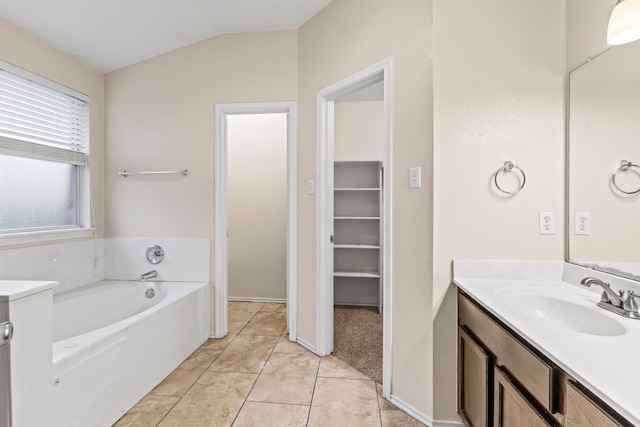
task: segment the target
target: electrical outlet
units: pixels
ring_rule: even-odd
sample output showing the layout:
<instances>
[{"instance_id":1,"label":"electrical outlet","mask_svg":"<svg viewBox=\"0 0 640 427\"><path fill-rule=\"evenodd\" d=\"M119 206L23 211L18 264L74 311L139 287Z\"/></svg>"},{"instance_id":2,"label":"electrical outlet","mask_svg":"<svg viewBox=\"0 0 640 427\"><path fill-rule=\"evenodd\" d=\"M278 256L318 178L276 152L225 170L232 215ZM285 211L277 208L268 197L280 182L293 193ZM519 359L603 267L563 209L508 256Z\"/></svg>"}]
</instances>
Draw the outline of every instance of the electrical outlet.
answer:
<instances>
[{"instance_id":1,"label":"electrical outlet","mask_svg":"<svg viewBox=\"0 0 640 427\"><path fill-rule=\"evenodd\" d=\"M544 235L550 235L555 233L554 216L553 212L539 212L539 234Z\"/></svg>"},{"instance_id":2,"label":"electrical outlet","mask_svg":"<svg viewBox=\"0 0 640 427\"><path fill-rule=\"evenodd\" d=\"M575 212L575 228L574 233L577 235L590 235L590 212Z\"/></svg>"},{"instance_id":3,"label":"electrical outlet","mask_svg":"<svg viewBox=\"0 0 640 427\"><path fill-rule=\"evenodd\" d=\"M315 183L314 179L309 179L308 182L308 194L315 194Z\"/></svg>"}]
</instances>

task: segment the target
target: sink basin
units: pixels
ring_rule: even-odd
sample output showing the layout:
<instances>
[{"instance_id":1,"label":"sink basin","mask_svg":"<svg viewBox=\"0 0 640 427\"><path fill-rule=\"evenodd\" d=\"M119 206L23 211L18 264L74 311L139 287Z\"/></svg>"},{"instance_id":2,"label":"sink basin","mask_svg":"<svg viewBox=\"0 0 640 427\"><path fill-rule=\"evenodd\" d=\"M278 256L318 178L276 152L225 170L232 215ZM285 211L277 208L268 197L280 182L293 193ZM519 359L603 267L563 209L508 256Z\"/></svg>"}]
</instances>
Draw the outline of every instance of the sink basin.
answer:
<instances>
[{"instance_id":1,"label":"sink basin","mask_svg":"<svg viewBox=\"0 0 640 427\"><path fill-rule=\"evenodd\" d=\"M601 336L619 336L625 334L627 330L623 324L605 314L594 304L593 308L586 307L556 296L522 293L510 293L504 297L512 308L522 314L534 319L546 322L551 326L558 328L568 329L578 333Z\"/></svg>"}]
</instances>

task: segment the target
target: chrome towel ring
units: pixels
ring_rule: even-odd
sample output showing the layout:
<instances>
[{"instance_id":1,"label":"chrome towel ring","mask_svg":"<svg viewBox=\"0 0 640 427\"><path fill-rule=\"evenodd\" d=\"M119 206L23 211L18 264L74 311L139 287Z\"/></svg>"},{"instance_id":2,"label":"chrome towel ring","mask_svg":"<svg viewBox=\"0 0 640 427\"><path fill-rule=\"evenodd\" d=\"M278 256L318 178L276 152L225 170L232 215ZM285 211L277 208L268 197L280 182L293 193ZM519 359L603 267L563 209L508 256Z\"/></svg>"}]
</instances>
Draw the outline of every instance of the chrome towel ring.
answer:
<instances>
[{"instance_id":1,"label":"chrome towel ring","mask_svg":"<svg viewBox=\"0 0 640 427\"><path fill-rule=\"evenodd\" d=\"M615 188L619 191L625 194L630 195L636 194L640 192L640 187L633 191L627 191L622 189L616 182L616 178L620 172L625 172L632 168L638 168L638 173L640 176L640 166L629 161L622 160L619 168L613 173L612 178L612 183Z\"/></svg>"},{"instance_id":2,"label":"chrome towel ring","mask_svg":"<svg viewBox=\"0 0 640 427\"><path fill-rule=\"evenodd\" d=\"M522 190L525 185L526 181L526 176L523 170L512 162L510 161L505 161L503 166L498 169L493 175L493 180L496 187L501 192L509 195L513 195L517 193ZM502 173L503 174L511 173L514 169L518 171L522 178L521 183L519 187L512 191L508 191L504 189L499 185L498 180L498 175Z\"/></svg>"}]
</instances>

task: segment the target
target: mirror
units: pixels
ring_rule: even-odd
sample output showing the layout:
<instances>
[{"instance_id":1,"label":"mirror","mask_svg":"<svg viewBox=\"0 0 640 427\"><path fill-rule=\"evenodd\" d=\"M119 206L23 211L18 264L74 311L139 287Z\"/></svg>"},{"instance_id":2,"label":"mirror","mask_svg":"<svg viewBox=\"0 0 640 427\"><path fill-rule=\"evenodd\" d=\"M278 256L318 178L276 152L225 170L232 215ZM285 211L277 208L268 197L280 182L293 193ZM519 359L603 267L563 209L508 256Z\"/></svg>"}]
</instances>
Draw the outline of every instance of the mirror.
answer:
<instances>
[{"instance_id":1,"label":"mirror","mask_svg":"<svg viewBox=\"0 0 640 427\"><path fill-rule=\"evenodd\" d=\"M618 46L609 49L569 74L568 167L568 261L585 266L630 278L640 281L640 41L626 45Z\"/></svg>"}]
</instances>

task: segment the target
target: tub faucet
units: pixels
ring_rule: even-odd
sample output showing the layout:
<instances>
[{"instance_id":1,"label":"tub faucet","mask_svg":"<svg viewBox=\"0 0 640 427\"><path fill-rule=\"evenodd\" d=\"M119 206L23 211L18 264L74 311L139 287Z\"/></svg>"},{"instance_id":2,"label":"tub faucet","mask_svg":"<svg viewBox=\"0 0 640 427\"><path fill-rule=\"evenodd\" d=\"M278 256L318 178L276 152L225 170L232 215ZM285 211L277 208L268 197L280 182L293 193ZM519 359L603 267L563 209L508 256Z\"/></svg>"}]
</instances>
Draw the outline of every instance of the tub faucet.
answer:
<instances>
[{"instance_id":1,"label":"tub faucet","mask_svg":"<svg viewBox=\"0 0 640 427\"><path fill-rule=\"evenodd\" d=\"M623 306L622 294L619 296L616 292L612 290L609 284L599 279L592 277L587 277L581 280L580 284L589 287L593 284L597 285L603 288L603 293L601 297L601 303L607 303L619 308Z\"/></svg>"},{"instance_id":2,"label":"tub faucet","mask_svg":"<svg viewBox=\"0 0 640 427\"><path fill-rule=\"evenodd\" d=\"M153 270L143 274L139 277L140 282L141 281L145 281L149 279L155 278L158 276L158 272L155 270Z\"/></svg>"}]
</instances>

